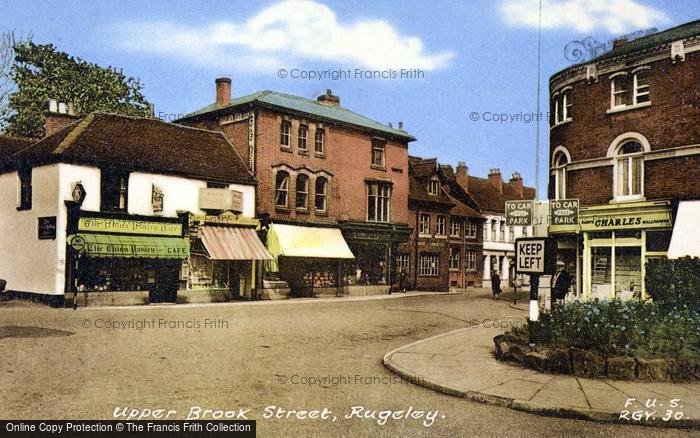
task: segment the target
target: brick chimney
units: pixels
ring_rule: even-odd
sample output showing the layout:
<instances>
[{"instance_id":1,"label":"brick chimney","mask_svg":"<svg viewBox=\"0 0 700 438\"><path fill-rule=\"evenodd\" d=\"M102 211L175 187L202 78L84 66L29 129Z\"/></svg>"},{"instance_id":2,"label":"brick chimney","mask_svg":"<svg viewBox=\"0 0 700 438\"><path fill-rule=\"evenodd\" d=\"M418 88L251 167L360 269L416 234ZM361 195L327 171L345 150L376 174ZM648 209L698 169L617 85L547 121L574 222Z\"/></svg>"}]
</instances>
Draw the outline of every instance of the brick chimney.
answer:
<instances>
[{"instance_id":1,"label":"brick chimney","mask_svg":"<svg viewBox=\"0 0 700 438\"><path fill-rule=\"evenodd\" d=\"M73 103L68 103L58 102L54 99L50 99L49 104L49 110L45 114L45 119L44 126L45 136L48 136L69 125L80 119L82 117L75 114Z\"/></svg>"},{"instance_id":2,"label":"brick chimney","mask_svg":"<svg viewBox=\"0 0 700 438\"><path fill-rule=\"evenodd\" d=\"M500 169L496 168L494 168L490 170L488 177L489 182L500 192L498 193L503 193L503 181L501 175Z\"/></svg>"},{"instance_id":3,"label":"brick chimney","mask_svg":"<svg viewBox=\"0 0 700 438\"><path fill-rule=\"evenodd\" d=\"M617 39L613 41L613 50L615 50L625 45L628 41L626 38L620 38L622 39Z\"/></svg>"},{"instance_id":4,"label":"brick chimney","mask_svg":"<svg viewBox=\"0 0 700 438\"><path fill-rule=\"evenodd\" d=\"M457 184L466 192L469 193L468 186L468 168L464 161L459 161L457 165L455 175Z\"/></svg>"},{"instance_id":5,"label":"brick chimney","mask_svg":"<svg viewBox=\"0 0 700 438\"><path fill-rule=\"evenodd\" d=\"M215 80L216 86L216 104L217 108L225 107L230 103L231 97L231 79L226 77L220 77Z\"/></svg>"},{"instance_id":6,"label":"brick chimney","mask_svg":"<svg viewBox=\"0 0 700 438\"><path fill-rule=\"evenodd\" d=\"M318 97L317 99L321 104L331 106L339 106L340 102L340 98L339 97L332 94L332 90L331 89L327 89L325 94Z\"/></svg>"},{"instance_id":7,"label":"brick chimney","mask_svg":"<svg viewBox=\"0 0 700 438\"><path fill-rule=\"evenodd\" d=\"M513 172L513 173L509 181L509 183L515 190L519 195L521 197L523 197L524 191L523 180L519 172Z\"/></svg>"}]
</instances>

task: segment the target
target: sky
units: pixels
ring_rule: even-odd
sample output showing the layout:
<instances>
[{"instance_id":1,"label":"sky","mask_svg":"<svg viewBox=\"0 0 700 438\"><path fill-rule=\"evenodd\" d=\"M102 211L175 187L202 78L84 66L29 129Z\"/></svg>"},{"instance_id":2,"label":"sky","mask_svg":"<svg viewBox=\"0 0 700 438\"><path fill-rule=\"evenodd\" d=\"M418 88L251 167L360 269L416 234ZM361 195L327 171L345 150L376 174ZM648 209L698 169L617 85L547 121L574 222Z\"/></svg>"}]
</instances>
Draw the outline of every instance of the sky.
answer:
<instances>
[{"instance_id":1,"label":"sky","mask_svg":"<svg viewBox=\"0 0 700 438\"><path fill-rule=\"evenodd\" d=\"M409 154L437 158L445 165L465 161L472 175L485 177L491 168L499 168L506 180L514 172L520 172L529 186L535 185L538 27L538 0L451 1L311 0L236 1L74 1L3 1L0 31L13 29L19 34L32 34L35 43L53 43L58 49L100 65L121 67L126 75L140 78L146 98L156 106L156 114L168 121L214 102L214 79L223 75L232 78L232 95L241 96L262 90L272 90L315 99L327 89L340 97L342 106L383 123L404 123L404 128L418 140L409 144ZM587 52L575 50L592 41L602 46L621 36L659 31L700 18L700 0L542 0L541 58L540 197L546 197L548 134L548 77L562 69L586 59Z\"/></svg>"}]
</instances>

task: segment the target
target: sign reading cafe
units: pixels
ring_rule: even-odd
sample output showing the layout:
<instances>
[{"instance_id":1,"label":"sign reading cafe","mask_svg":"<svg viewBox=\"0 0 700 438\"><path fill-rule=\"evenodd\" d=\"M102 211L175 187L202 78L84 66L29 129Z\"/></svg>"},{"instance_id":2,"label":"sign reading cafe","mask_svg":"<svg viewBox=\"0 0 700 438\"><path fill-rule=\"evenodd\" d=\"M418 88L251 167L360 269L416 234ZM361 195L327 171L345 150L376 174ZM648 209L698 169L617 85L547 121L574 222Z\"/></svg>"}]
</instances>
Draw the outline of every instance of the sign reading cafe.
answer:
<instances>
[{"instance_id":1,"label":"sign reading cafe","mask_svg":"<svg viewBox=\"0 0 700 438\"><path fill-rule=\"evenodd\" d=\"M128 219L118 219L94 217L81 217L78 222L78 230L81 231L132 234L151 235L174 236L182 236L182 224L171 222L157 222L143 221Z\"/></svg>"}]
</instances>

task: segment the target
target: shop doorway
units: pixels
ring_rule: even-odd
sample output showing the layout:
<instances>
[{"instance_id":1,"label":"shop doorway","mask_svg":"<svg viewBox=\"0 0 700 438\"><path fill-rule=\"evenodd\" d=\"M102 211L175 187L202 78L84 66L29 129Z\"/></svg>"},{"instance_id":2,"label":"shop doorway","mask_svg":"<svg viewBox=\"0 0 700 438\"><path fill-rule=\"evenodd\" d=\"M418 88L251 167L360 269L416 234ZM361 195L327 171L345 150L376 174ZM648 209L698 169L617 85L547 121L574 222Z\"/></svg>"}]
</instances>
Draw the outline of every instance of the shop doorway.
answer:
<instances>
[{"instance_id":1,"label":"shop doorway","mask_svg":"<svg viewBox=\"0 0 700 438\"><path fill-rule=\"evenodd\" d=\"M179 285L179 262L175 261L155 261L148 264L148 281L149 303L177 302L177 293Z\"/></svg>"}]
</instances>

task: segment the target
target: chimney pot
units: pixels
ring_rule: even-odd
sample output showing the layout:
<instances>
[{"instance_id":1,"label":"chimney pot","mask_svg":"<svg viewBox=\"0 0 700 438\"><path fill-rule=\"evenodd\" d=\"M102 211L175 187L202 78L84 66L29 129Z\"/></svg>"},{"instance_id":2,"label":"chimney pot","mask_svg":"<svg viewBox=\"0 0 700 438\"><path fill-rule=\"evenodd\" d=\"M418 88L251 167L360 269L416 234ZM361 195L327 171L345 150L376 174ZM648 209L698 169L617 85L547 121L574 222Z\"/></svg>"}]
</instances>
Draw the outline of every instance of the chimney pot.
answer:
<instances>
[{"instance_id":1,"label":"chimney pot","mask_svg":"<svg viewBox=\"0 0 700 438\"><path fill-rule=\"evenodd\" d=\"M320 103L324 105L331 106L339 106L340 102L340 98L337 96L333 95L331 89L327 89L325 94L318 97L317 100Z\"/></svg>"},{"instance_id":2,"label":"chimney pot","mask_svg":"<svg viewBox=\"0 0 700 438\"><path fill-rule=\"evenodd\" d=\"M523 180L520 173L518 172L513 172L513 173L509 182L510 184L515 190L519 195L521 197L523 197L524 193L524 187Z\"/></svg>"},{"instance_id":3,"label":"chimney pot","mask_svg":"<svg viewBox=\"0 0 700 438\"><path fill-rule=\"evenodd\" d=\"M216 88L216 106L220 108L226 106L230 103L231 97L231 79L227 77L220 77L215 80Z\"/></svg>"},{"instance_id":4,"label":"chimney pot","mask_svg":"<svg viewBox=\"0 0 700 438\"><path fill-rule=\"evenodd\" d=\"M488 178L489 182L500 192L498 193L503 193L503 182L499 168L492 168L489 173Z\"/></svg>"},{"instance_id":5,"label":"chimney pot","mask_svg":"<svg viewBox=\"0 0 700 438\"><path fill-rule=\"evenodd\" d=\"M389 122L388 125L391 129L392 127L392 122Z\"/></svg>"},{"instance_id":6,"label":"chimney pot","mask_svg":"<svg viewBox=\"0 0 700 438\"><path fill-rule=\"evenodd\" d=\"M400 121L398 123L398 128L399 130L403 130L403 123L404 122Z\"/></svg>"}]
</instances>

